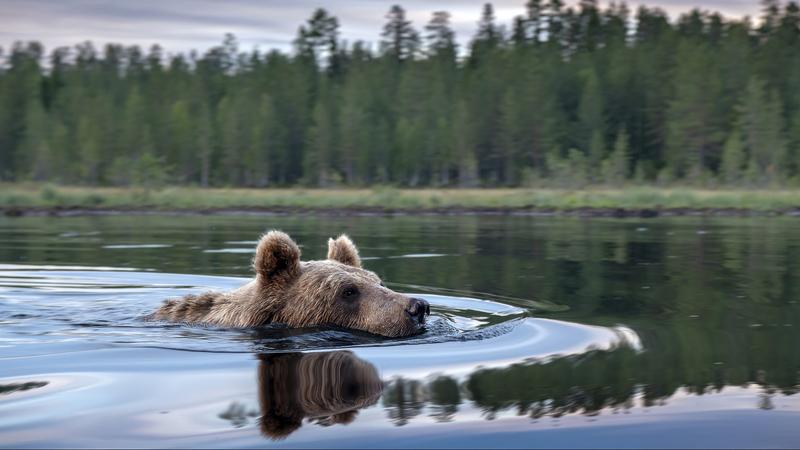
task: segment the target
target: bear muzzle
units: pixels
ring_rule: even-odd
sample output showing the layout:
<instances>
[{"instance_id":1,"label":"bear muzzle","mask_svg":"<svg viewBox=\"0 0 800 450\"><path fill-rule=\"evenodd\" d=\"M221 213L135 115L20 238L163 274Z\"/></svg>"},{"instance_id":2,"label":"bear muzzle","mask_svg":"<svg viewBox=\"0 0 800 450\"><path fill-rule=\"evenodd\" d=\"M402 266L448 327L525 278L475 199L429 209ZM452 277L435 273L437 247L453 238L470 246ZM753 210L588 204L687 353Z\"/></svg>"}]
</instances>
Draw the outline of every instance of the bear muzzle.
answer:
<instances>
[{"instance_id":1,"label":"bear muzzle","mask_svg":"<svg viewBox=\"0 0 800 450\"><path fill-rule=\"evenodd\" d=\"M406 313L409 315L412 320L420 326L424 325L425 321L425 317L430 314L430 307L429 303L425 300L418 298L410 298L409 303L406 309Z\"/></svg>"}]
</instances>

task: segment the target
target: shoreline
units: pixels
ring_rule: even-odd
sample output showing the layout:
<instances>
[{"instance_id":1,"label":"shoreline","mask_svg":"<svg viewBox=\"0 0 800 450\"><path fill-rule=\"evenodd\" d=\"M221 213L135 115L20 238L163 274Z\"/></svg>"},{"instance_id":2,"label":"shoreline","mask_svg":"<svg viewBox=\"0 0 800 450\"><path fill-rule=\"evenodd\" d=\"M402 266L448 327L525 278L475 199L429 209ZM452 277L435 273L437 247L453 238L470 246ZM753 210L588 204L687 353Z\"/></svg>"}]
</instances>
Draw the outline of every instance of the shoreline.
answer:
<instances>
[{"instance_id":1,"label":"shoreline","mask_svg":"<svg viewBox=\"0 0 800 450\"><path fill-rule=\"evenodd\" d=\"M128 215L141 216L214 216L237 215L275 216L298 215L345 216L518 216L545 217L630 218L683 217L687 216L702 217L800 217L800 207L775 210L762 210L747 208L692 208L688 207L616 208L583 207L567 208L535 207L456 207L422 208L346 207L247 207L215 208L166 208L133 206L125 207L77 207L63 206L43 207L39 206L15 207L0 207L0 216L11 217L63 217Z\"/></svg>"},{"instance_id":2,"label":"shoreline","mask_svg":"<svg viewBox=\"0 0 800 450\"><path fill-rule=\"evenodd\" d=\"M406 189L386 187L339 189L287 188L206 188L171 186L155 189L74 186L28 183L0 183L0 216L181 215L362 215L398 216L403 215L501 215L611 217L719 216L800 216L800 189L790 188L765 189L669 187L636 185L613 188L605 186L586 186L577 189L557 188L476 188L471 189L439 188Z\"/></svg>"}]
</instances>

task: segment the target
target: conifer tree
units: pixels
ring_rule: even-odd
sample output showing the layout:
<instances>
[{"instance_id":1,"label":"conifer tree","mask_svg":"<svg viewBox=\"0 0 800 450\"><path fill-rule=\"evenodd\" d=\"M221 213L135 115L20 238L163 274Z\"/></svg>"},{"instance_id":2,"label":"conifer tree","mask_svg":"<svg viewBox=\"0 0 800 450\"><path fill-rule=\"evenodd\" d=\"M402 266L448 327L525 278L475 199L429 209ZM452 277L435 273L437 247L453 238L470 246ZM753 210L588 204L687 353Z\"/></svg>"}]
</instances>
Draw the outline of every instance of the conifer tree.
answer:
<instances>
[{"instance_id":1,"label":"conifer tree","mask_svg":"<svg viewBox=\"0 0 800 450\"><path fill-rule=\"evenodd\" d=\"M744 98L739 110L744 138L752 169L762 182L771 182L778 181L785 173L787 146L784 130L784 122L781 103L774 92L769 92L765 82L754 76L748 83Z\"/></svg>"},{"instance_id":2,"label":"conifer tree","mask_svg":"<svg viewBox=\"0 0 800 450\"><path fill-rule=\"evenodd\" d=\"M398 5L393 5L390 9L386 16L387 22L384 26L382 34L381 49L383 54L397 61L401 61L414 58L418 52L420 43L418 34L413 28L410 21L406 19L406 14L404 9Z\"/></svg>"},{"instance_id":3,"label":"conifer tree","mask_svg":"<svg viewBox=\"0 0 800 450\"><path fill-rule=\"evenodd\" d=\"M627 132L622 128L617 134L613 148L611 152L603 162L601 171L603 181L610 184L619 185L623 183L629 178L630 164L629 138Z\"/></svg>"},{"instance_id":4,"label":"conifer tree","mask_svg":"<svg viewBox=\"0 0 800 450\"><path fill-rule=\"evenodd\" d=\"M606 128L604 113L604 108L600 85L598 78L594 70L590 70L587 74L578 110L578 115L581 137L579 144L587 154L593 166L598 167L604 156L606 146L604 133Z\"/></svg>"},{"instance_id":5,"label":"conifer tree","mask_svg":"<svg viewBox=\"0 0 800 450\"><path fill-rule=\"evenodd\" d=\"M24 159L20 157L18 164L22 163L26 167L30 167L30 173L28 174L33 180L40 181L48 180L54 177L59 167L54 165L57 161L57 155L53 152L48 135L49 127L47 116L40 102L32 102L29 106L26 114L24 139L22 145Z\"/></svg>"},{"instance_id":6,"label":"conifer tree","mask_svg":"<svg viewBox=\"0 0 800 450\"><path fill-rule=\"evenodd\" d=\"M705 45L687 41L679 46L676 58L678 65L674 81L675 95L669 104L666 120L667 139L666 146L666 161L673 176L679 178L684 177L692 181L698 181L710 167L710 162L718 150L720 140L719 117L715 115L715 104L720 88L718 79L708 74L707 66L713 58L710 49Z\"/></svg>"},{"instance_id":7,"label":"conifer tree","mask_svg":"<svg viewBox=\"0 0 800 450\"><path fill-rule=\"evenodd\" d=\"M618 132L614 143L614 147L608 156L603 162L602 166L603 182L616 185L622 184L629 178L630 170L630 144L627 132L623 129Z\"/></svg>"},{"instance_id":8,"label":"conifer tree","mask_svg":"<svg viewBox=\"0 0 800 450\"><path fill-rule=\"evenodd\" d=\"M316 185L324 187L329 185L331 181L330 165L332 161L330 155L334 145L334 129L331 115L327 106L321 101L315 105L312 115L312 120L313 124L309 132L309 141L306 154L305 169L305 173L310 177L309 181Z\"/></svg>"},{"instance_id":9,"label":"conifer tree","mask_svg":"<svg viewBox=\"0 0 800 450\"><path fill-rule=\"evenodd\" d=\"M737 126L729 135L725 142L722 158L722 164L720 170L720 178L726 183L734 185L742 180L743 176L744 167L747 161L741 134Z\"/></svg>"}]
</instances>

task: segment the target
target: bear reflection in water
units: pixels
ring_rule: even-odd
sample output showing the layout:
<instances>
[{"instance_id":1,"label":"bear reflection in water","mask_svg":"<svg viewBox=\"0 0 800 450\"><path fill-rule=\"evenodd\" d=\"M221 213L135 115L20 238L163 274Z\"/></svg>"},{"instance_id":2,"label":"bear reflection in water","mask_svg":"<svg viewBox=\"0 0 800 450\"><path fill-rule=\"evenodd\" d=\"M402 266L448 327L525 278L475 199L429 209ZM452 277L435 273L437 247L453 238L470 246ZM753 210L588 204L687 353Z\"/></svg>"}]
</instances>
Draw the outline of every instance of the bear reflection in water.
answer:
<instances>
[{"instance_id":1,"label":"bear reflection in water","mask_svg":"<svg viewBox=\"0 0 800 450\"><path fill-rule=\"evenodd\" d=\"M274 440L283 439L301 427L303 419L325 426L351 423L358 414L358 410L375 404L383 392L384 385L374 365L357 357L349 351L334 352L267 354L259 355L258 384L261 417L259 422L262 435Z\"/></svg>"}]
</instances>

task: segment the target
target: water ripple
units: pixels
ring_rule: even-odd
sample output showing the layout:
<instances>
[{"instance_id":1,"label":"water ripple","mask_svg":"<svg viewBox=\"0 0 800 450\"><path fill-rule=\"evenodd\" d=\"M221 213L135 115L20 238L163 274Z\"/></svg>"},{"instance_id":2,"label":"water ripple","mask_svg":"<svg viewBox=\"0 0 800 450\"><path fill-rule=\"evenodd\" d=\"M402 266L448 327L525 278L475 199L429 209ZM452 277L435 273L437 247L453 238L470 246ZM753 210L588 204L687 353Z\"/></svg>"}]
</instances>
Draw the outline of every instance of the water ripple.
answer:
<instances>
[{"instance_id":1,"label":"water ripple","mask_svg":"<svg viewBox=\"0 0 800 450\"><path fill-rule=\"evenodd\" d=\"M80 347L84 345L126 346L214 352L278 352L292 350L347 348L426 347L418 362L446 350L449 361L474 363L483 361L536 358L625 344L635 348L641 348L637 335L627 327L603 328L529 317L525 309L495 301L458 295L460 291L447 291L447 295L427 292L435 289L422 286L398 285L424 290L412 294L426 299L433 305L431 320L423 333L401 339L388 339L360 332L326 327L291 329L279 324L252 329L227 329L219 327L147 322L141 318L156 309L164 299L209 290L229 290L247 282L242 278L162 273L139 271L92 270L86 267L63 268L5 265L0 270L0 345L14 355L36 354L51 345ZM491 341L491 345L457 346L464 341ZM558 305L526 301L542 309L552 309Z\"/></svg>"}]
</instances>

